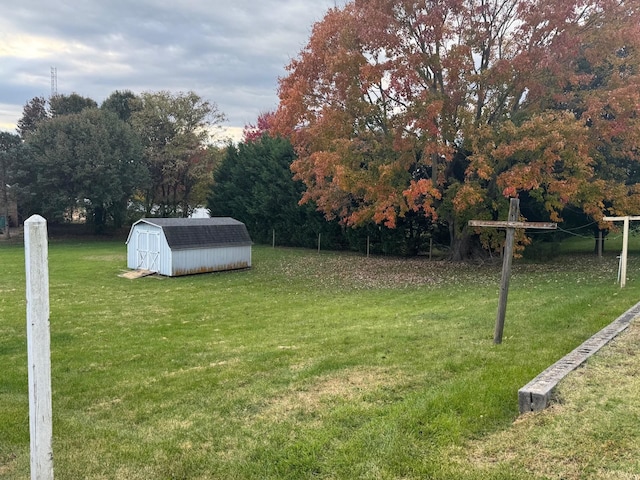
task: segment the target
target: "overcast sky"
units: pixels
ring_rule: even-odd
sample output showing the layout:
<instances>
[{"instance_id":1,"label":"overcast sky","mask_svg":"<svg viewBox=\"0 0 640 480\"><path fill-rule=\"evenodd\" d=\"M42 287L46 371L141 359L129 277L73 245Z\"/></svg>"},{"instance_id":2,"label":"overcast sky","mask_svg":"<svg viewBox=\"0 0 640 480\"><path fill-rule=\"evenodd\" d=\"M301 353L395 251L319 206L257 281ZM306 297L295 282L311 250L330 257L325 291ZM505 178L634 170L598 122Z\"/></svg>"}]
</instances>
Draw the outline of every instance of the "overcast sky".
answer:
<instances>
[{"instance_id":1,"label":"overcast sky","mask_svg":"<svg viewBox=\"0 0 640 480\"><path fill-rule=\"evenodd\" d=\"M3 8L0 17L0 130L13 132L26 102L37 96L49 97L51 93L51 66L57 69L57 93L63 94L77 93L100 103L115 90L130 90L135 93L164 90L175 92L192 90L205 99L215 102L227 116L229 131L237 136L245 124L254 122L259 114L277 107L277 79L285 74L284 68L307 43L314 23L322 19L328 8L343 5L345 0L183 0L176 2L157 0L19 0Z\"/></svg>"}]
</instances>

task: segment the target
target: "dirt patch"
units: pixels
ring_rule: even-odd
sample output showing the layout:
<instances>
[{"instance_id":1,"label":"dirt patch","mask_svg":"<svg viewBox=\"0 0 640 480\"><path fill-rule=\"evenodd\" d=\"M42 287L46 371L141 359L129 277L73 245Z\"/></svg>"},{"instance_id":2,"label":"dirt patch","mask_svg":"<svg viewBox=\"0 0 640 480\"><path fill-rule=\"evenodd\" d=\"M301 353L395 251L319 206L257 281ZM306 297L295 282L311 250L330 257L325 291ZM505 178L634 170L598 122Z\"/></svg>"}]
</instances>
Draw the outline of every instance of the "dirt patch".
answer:
<instances>
[{"instance_id":1,"label":"dirt patch","mask_svg":"<svg viewBox=\"0 0 640 480\"><path fill-rule=\"evenodd\" d=\"M285 393L268 401L258 416L262 419L278 422L299 414L307 415L316 413L335 403L343 402L362 401L365 395L385 386L395 386L402 383L402 377L398 373L382 368L355 368L341 371L331 375L318 377L314 383L293 387Z\"/></svg>"}]
</instances>

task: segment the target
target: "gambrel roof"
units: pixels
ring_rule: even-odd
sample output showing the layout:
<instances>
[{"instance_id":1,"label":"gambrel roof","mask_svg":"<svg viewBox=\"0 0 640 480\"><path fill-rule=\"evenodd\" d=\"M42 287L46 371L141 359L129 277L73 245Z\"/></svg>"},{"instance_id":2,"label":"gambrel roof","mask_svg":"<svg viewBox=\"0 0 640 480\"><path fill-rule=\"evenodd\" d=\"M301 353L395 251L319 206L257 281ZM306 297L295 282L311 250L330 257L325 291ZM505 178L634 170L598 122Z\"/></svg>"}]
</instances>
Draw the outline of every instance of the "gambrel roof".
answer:
<instances>
[{"instance_id":1,"label":"gambrel roof","mask_svg":"<svg viewBox=\"0 0 640 480\"><path fill-rule=\"evenodd\" d=\"M128 243L135 226L140 223L147 223L161 228L170 248L175 249L187 249L224 246L245 246L252 245L251 239L244 223L229 217L216 217L212 218L144 218L133 224L127 243Z\"/></svg>"}]
</instances>

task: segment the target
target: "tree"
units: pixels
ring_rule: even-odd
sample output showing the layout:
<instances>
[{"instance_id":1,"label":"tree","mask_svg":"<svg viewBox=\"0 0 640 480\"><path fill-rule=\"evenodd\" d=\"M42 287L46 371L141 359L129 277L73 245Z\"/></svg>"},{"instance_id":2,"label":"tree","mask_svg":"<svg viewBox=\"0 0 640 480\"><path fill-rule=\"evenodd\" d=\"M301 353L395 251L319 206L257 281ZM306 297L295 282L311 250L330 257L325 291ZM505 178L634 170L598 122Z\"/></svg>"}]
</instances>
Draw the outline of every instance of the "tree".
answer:
<instances>
[{"instance_id":1,"label":"tree","mask_svg":"<svg viewBox=\"0 0 640 480\"><path fill-rule=\"evenodd\" d=\"M524 102L523 117L478 134L477 154L472 156L467 178L475 181L475 191L493 175L497 177L497 185L506 194L527 193L526 198L544 205L551 219L559 221L564 218L564 211L581 210L587 218L600 222L604 213L619 214L636 212L640 206L640 198L638 194L639 124L640 53L635 46L640 33L638 19L640 15L638 1L620 2L587 3L569 13L565 27L547 30L544 16L534 12L529 26L521 30L526 38L550 37L554 41L547 50L539 46L530 53L529 63L544 66L530 83L529 99Z\"/></svg>"},{"instance_id":2,"label":"tree","mask_svg":"<svg viewBox=\"0 0 640 480\"><path fill-rule=\"evenodd\" d=\"M10 193L11 171L14 168L18 158L18 151L21 145L21 141L19 136L6 132L0 132L0 195L1 203L4 207L0 215L4 216L6 227L4 231L5 238L9 239L10 235L9 227L10 213L9 204L12 196Z\"/></svg>"},{"instance_id":3,"label":"tree","mask_svg":"<svg viewBox=\"0 0 640 480\"><path fill-rule=\"evenodd\" d=\"M330 223L325 221L312 205L297 205L303 188L301 182L294 182L291 177L290 166L295 156L290 142L282 138L274 138L265 133L260 138L235 145L229 144L222 160L214 172L214 180L207 205L213 216L231 216L245 223L254 240L261 243L270 243L275 230L279 245L311 247L316 245L318 232L322 234L325 244L334 247L343 240L340 228L336 222Z\"/></svg>"},{"instance_id":4,"label":"tree","mask_svg":"<svg viewBox=\"0 0 640 480\"><path fill-rule=\"evenodd\" d=\"M354 0L341 9L333 8L314 28L308 45L288 67L289 75L281 80L274 130L291 138L298 156L291 169L306 186L302 201L314 201L328 218L338 217L345 225L356 226L372 221L392 227L409 212L419 212L433 223L441 222L448 227L454 259L469 254L471 232L466 227L468 218L500 217L508 206L508 197L527 192L529 201L540 204L549 217L560 221L564 207L574 206L599 221L605 212L623 212L639 204L636 184L620 185L621 175L610 175L612 165L635 165L638 159L638 117L640 15L637 0L608 1L524 0ZM488 239L486 244L498 248L499 242Z\"/></svg>"},{"instance_id":5,"label":"tree","mask_svg":"<svg viewBox=\"0 0 640 480\"><path fill-rule=\"evenodd\" d=\"M212 183L213 171L223 155L223 149L213 145L198 148L192 155L188 157L183 167L179 171L178 183L181 191L180 199L178 204L179 210L184 216L188 216L193 212L195 208L206 205L210 187Z\"/></svg>"},{"instance_id":6,"label":"tree","mask_svg":"<svg viewBox=\"0 0 640 480\"><path fill-rule=\"evenodd\" d=\"M147 173L142 160L142 149L138 139L130 127L113 113L92 108L87 108L78 113L59 116L42 123L28 138L26 144L29 154L19 167L16 178L25 208L31 213L39 213L53 223L66 221L74 211L86 211L89 220L94 226L97 233L109 224L119 228L124 223L128 201L137 188L143 188L147 180Z\"/></svg>"},{"instance_id":7,"label":"tree","mask_svg":"<svg viewBox=\"0 0 640 480\"><path fill-rule=\"evenodd\" d=\"M244 125L242 142L245 143L261 140L263 134L269 131L273 126L275 116L275 112L263 112L259 114L255 125L252 124Z\"/></svg>"},{"instance_id":8,"label":"tree","mask_svg":"<svg viewBox=\"0 0 640 480\"><path fill-rule=\"evenodd\" d=\"M22 117L17 121L17 130L22 138L26 138L26 136L35 130L40 122L50 117L47 107L47 101L42 97L34 97L24 105Z\"/></svg>"},{"instance_id":9,"label":"tree","mask_svg":"<svg viewBox=\"0 0 640 480\"><path fill-rule=\"evenodd\" d=\"M69 95L58 94L51 97L49 101L51 116L54 117L78 113L88 108L97 108L97 103L92 99L87 97L83 97L75 92Z\"/></svg>"},{"instance_id":10,"label":"tree","mask_svg":"<svg viewBox=\"0 0 640 480\"><path fill-rule=\"evenodd\" d=\"M131 117L131 123L141 139L144 147L144 156L151 178L150 186L145 193L145 208L147 216L157 211L162 216L187 216L197 204L191 196L195 186L202 181L210 181L210 166L203 166L202 161L211 158L203 151L211 136L211 132L225 120L225 115L219 111L216 104L203 99L193 92L174 94L168 92L142 93Z\"/></svg>"},{"instance_id":11,"label":"tree","mask_svg":"<svg viewBox=\"0 0 640 480\"><path fill-rule=\"evenodd\" d=\"M121 91L116 90L108 97L104 100L100 107L102 109L112 111L122 120L126 122L130 121L132 115L137 108L140 108L141 104L137 96L129 90Z\"/></svg>"}]
</instances>

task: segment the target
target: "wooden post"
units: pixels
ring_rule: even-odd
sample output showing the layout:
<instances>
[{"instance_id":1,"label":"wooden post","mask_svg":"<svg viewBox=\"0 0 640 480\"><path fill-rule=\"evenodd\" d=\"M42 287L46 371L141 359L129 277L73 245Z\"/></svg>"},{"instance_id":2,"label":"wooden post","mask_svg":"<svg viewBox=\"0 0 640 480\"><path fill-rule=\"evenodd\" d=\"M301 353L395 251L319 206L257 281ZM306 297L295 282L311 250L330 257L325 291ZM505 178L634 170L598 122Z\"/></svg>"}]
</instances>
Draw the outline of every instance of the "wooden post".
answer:
<instances>
[{"instance_id":1,"label":"wooden post","mask_svg":"<svg viewBox=\"0 0 640 480\"><path fill-rule=\"evenodd\" d=\"M620 260L620 287L624 288L626 284L627 260L628 249L628 245L629 225L630 221L635 221L640 220L640 216L623 216L619 217L603 217L603 221L623 221L623 241L622 252Z\"/></svg>"},{"instance_id":2,"label":"wooden post","mask_svg":"<svg viewBox=\"0 0 640 480\"><path fill-rule=\"evenodd\" d=\"M432 255L433 239L434 238L430 237L429 248L429 261L433 260L432 259Z\"/></svg>"},{"instance_id":3,"label":"wooden post","mask_svg":"<svg viewBox=\"0 0 640 480\"><path fill-rule=\"evenodd\" d=\"M597 250L598 258L602 260L603 252L603 233L601 229L599 229L598 232L598 243Z\"/></svg>"},{"instance_id":4,"label":"wooden post","mask_svg":"<svg viewBox=\"0 0 640 480\"><path fill-rule=\"evenodd\" d=\"M494 343L499 345L502 341L507 303L510 275L512 262L515 232L515 228L506 228L506 239L504 248L503 263L499 298L498 309L494 334ZM519 199L513 197L510 201L510 207L507 221L514 222L518 220L519 212Z\"/></svg>"},{"instance_id":5,"label":"wooden post","mask_svg":"<svg viewBox=\"0 0 640 480\"><path fill-rule=\"evenodd\" d=\"M368 234L367 239L366 254L367 258L369 258L370 252L370 238Z\"/></svg>"},{"instance_id":6,"label":"wooden post","mask_svg":"<svg viewBox=\"0 0 640 480\"><path fill-rule=\"evenodd\" d=\"M321 233L319 233L318 236L318 253L320 253L321 241Z\"/></svg>"},{"instance_id":7,"label":"wooden post","mask_svg":"<svg viewBox=\"0 0 640 480\"><path fill-rule=\"evenodd\" d=\"M272 248L275 248L275 229L273 229L272 234Z\"/></svg>"},{"instance_id":8,"label":"wooden post","mask_svg":"<svg viewBox=\"0 0 640 480\"><path fill-rule=\"evenodd\" d=\"M506 238L503 256L503 265L498 309L494 334L494 344L500 344L502 340L506 310L511 266L512 261L515 231L518 228L549 229L557 229L557 223L539 222L522 222L518 221L519 213L519 199L511 197L510 202L509 216L507 221L491 221L473 220L469 221L469 226L478 227L506 228Z\"/></svg>"},{"instance_id":9,"label":"wooden post","mask_svg":"<svg viewBox=\"0 0 640 480\"><path fill-rule=\"evenodd\" d=\"M33 215L24 224L25 259L26 273L27 326L29 407L31 480L53 480L52 423L51 376L49 314L49 291L47 229L46 220L38 215Z\"/></svg>"}]
</instances>

